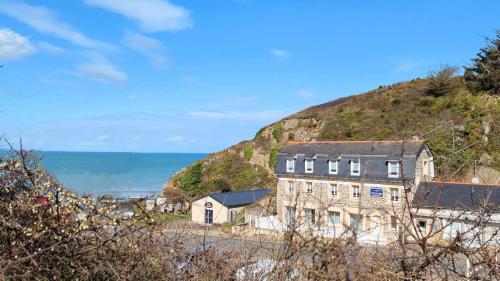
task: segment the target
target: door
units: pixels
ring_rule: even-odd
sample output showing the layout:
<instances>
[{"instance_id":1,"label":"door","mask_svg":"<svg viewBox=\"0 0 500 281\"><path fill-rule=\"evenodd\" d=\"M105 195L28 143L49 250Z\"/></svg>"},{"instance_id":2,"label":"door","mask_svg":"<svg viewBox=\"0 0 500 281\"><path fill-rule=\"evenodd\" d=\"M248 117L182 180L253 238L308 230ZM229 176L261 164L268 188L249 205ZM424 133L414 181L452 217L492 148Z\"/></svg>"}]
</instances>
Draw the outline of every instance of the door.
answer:
<instances>
[{"instance_id":1,"label":"door","mask_svg":"<svg viewBox=\"0 0 500 281\"><path fill-rule=\"evenodd\" d=\"M232 223L235 219L236 221L237 215L238 212L235 210L230 210L230 220Z\"/></svg>"},{"instance_id":2,"label":"door","mask_svg":"<svg viewBox=\"0 0 500 281\"><path fill-rule=\"evenodd\" d=\"M213 210L207 209L205 209L205 224L212 224L213 222Z\"/></svg>"}]
</instances>

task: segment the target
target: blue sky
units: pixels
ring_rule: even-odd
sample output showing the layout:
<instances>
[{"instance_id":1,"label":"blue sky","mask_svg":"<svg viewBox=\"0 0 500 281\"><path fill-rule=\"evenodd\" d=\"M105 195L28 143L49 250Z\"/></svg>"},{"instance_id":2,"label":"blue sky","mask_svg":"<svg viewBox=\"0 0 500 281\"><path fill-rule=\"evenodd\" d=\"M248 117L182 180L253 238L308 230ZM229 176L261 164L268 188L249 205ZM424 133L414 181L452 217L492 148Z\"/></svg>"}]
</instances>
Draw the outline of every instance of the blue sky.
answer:
<instances>
[{"instance_id":1,"label":"blue sky","mask_svg":"<svg viewBox=\"0 0 500 281\"><path fill-rule=\"evenodd\" d=\"M252 137L259 128L308 106L369 90L385 84L426 76L429 70L444 64L464 66L485 43L484 38L500 26L500 1L483 1L479 4L472 1L303 1L215 0L211 1L119 0L70 0L26 1L0 0L0 64L5 65L0 70L0 132L14 142L21 138L28 148L48 150L89 151L184 152L212 152Z\"/></svg>"}]
</instances>

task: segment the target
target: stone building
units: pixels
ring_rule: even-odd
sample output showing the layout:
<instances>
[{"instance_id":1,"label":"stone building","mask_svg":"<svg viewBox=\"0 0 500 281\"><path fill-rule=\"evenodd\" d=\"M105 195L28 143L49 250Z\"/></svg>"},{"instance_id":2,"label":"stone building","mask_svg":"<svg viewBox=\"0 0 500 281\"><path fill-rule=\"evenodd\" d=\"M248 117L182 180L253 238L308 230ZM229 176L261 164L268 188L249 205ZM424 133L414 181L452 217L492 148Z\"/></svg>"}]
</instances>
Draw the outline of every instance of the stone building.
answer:
<instances>
[{"instance_id":1,"label":"stone building","mask_svg":"<svg viewBox=\"0 0 500 281\"><path fill-rule=\"evenodd\" d=\"M293 143L283 148L278 155L275 173L278 180L277 189L277 213L280 222L289 225L293 223L302 227L312 226L328 232L335 237L348 230L380 241L386 241L398 234L400 215L408 205L419 183L432 180L434 176L434 166L432 153L424 141L401 141L344 141Z\"/></svg>"}]
</instances>

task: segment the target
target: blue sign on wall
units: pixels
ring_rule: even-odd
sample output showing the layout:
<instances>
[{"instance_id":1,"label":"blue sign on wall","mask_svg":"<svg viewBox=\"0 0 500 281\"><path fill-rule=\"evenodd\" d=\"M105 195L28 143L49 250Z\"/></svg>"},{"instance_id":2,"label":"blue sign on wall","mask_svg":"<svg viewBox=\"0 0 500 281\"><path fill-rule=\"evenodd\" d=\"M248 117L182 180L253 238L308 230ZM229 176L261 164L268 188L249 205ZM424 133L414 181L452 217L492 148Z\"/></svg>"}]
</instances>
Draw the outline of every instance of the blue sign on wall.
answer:
<instances>
[{"instance_id":1,"label":"blue sign on wall","mask_svg":"<svg viewBox=\"0 0 500 281\"><path fill-rule=\"evenodd\" d=\"M381 187L374 187L370 188L370 197L383 197L383 188Z\"/></svg>"}]
</instances>

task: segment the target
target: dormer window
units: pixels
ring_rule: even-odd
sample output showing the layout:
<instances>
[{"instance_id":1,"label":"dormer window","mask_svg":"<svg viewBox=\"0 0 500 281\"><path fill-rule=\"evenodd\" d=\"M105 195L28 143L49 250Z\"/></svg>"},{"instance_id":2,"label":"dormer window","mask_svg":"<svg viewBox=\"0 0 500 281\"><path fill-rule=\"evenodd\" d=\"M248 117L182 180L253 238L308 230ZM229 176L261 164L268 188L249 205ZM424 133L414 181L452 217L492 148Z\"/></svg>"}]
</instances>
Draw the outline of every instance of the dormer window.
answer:
<instances>
[{"instance_id":1,"label":"dormer window","mask_svg":"<svg viewBox=\"0 0 500 281\"><path fill-rule=\"evenodd\" d=\"M294 172L295 162L295 160L293 159L287 159L286 162L286 171L292 173Z\"/></svg>"},{"instance_id":2,"label":"dormer window","mask_svg":"<svg viewBox=\"0 0 500 281\"><path fill-rule=\"evenodd\" d=\"M360 160L358 159L356 160L351 160L350 164L351 166L351 175L355 176L359 176L360 174Z\"/></svg>"},{"instance_id":3,"label":"dormer window","mask_svg":"<svg viewBox=\"0 0 500 281\"><path fill-rule=\"evenodd\" d=\"M306 159L305 162L305 173L313 173L314 160L310 159Z\"/></svg>"},{"instance_id":4,"label":"dormer window","mask_svg":"<svg viewBox=\"0 0 500 281\"><path fill-rule=\"evenodd\" d=\"M400 167L400 163L396 161L391 161L389 162L388 163L388 177L391 178L398 178L399 176Z\"/></svg>"},{"instance_id":5,"label":"dormer window","mask_svg":"<svg viewBox=\"0 0 500 281\"><path fill-rule=\"evenodd\" d=\"M330 160L329 163L329 174L333 174L334 175L338 174L338 169L339 161L337 160Z\"/></svg>"}]
</instances>

